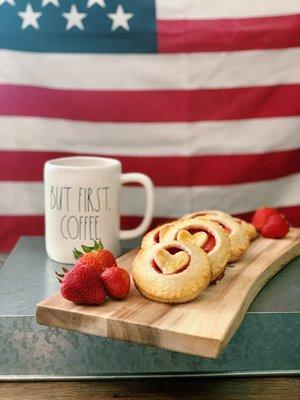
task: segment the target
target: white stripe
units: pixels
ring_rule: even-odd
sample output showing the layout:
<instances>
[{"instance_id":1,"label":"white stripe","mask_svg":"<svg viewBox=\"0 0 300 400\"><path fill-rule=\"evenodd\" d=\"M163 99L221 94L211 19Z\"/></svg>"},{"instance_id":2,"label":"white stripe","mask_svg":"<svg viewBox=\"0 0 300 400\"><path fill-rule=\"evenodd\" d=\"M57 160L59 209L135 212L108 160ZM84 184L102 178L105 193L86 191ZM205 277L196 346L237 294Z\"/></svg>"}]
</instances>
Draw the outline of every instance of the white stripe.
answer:
<instances>
[{"instance_id":1,"label":"white stripe","mask_svg":"<svg viewBox=\"0 0 300 400\"><path fill-rule=\"evenodd\" d=\"M257 17L296 14L300 12L300 4L299 0L183 0L156 0L156 11L157 19L165 20L178 19L206 19L252 17Z\"/></svg>"},{"instance_id":2,"label":"white stripe","mask_svg":"<svg viewBox=\"0 0 300 400\"><path fill-rule=\"evenodd\" d=\"M105 55L25 53L5 50L0 50L0 83L41 86L52 88L71 89L127 90L132 89L185 89L242 87L261 85L283 84L300 82L300 48L295 48L275 50L260 50L190 54Z\"/></svg>"},{"instance_id":3,"label":"white stripe","mask_svg":"<svg viewBox=\"0 0 300 400\"><path fill-rule=\"evenodd\" d=\"M276 206L290 206L300 204L300 174L295 174L287 177L269 181L234 185L218 186L176 187L169 188L165 187L155 188L155 217L176 217L195 210L211 208L218 208L230 212L239 213L249 211L263 205ZM42 183L24 182L0 182L0 193L5 193L5 196L0 196L0 214L5 215L39 215L43 213L43 188ZM122 214L127 216L134 215L143 215L144 205L144 193L142 188L134 187L130 187L122 189Z\"/></svg>"},{"instance_id":4,"label":"white stripe","mask_svg":"<svg viewBox=\"0 0 300 400\"><path fill-rule=\"evenodd\" d=\"M24 117L0 117L0 126L1 150L28 150L55 151L109 155L138 156L184 156L214 154L260 153L273 151L294 149L300 147L300 117L272 118L229 121L217 121L186 123L127 123L119 124L86 122Z\"/></svg>"}]
</instances>

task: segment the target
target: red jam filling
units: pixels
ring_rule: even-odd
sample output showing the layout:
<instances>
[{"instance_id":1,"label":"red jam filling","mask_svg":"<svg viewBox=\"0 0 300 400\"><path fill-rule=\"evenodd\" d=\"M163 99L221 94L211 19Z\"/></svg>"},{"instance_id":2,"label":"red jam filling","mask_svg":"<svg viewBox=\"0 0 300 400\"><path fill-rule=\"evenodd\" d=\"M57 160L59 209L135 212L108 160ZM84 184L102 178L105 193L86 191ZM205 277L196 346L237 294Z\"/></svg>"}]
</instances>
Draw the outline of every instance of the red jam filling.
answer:
<instances>
[{"instance_id":1,"label":"red jam filling","mask_svg":"<svg viewBox=\"0 0 300 400\"><path fill-rule=\"evenodd\" d=\"M208 238L206 242L203 247L203 250L207 253L209 253L214 248L216 243L215 238L212 234L208 233Z\"/></svg>"},{"instance_id":2,"label":"red jam filling","mask_svg":"<svg viewBox=\"0 0 300 400\"><path fill-rule=\"evenodd\" d=\"M181 251L182 251L182 249L175 247L166 247L165 249L171 254L173 255Z\"/></svg>"},{"instance_id":3,"label":"red jam filling","mask_svg":"<svg viewBox=\"0 0 300 400\"><path fill-rule=\"evenodd\" d=\"M161 269L160 269L154 259L152 261L152 266L155 270L156 272L161 273L162 273Z\"/></svg>"},{"instance_id":4,"label":"red jam filling","mask_svg":"<svg viewBox=\"0 0 300 400\"><path fill-rule=\"evenodd\" d=\"M159 243L160 242L159 237L160 231L158 230L155 234L153 238L153 239L155 243Z\"/></svg>"},{"instance_id":5,"label":"red jam filling","mask_svg":"<svg viewBox=\"0 0 300 400\"><path fill-rule=\"evenodd\" d=\"M202 229L193 228L189 228L191 229L187 229L189 233L193 234L192 235L199 232L205 232L208 236L207 240L203 246L203 250L207 253L211 251L214 247L216 243L215 238L211 233L201 228Z\"/></svg>"}]
</instances>

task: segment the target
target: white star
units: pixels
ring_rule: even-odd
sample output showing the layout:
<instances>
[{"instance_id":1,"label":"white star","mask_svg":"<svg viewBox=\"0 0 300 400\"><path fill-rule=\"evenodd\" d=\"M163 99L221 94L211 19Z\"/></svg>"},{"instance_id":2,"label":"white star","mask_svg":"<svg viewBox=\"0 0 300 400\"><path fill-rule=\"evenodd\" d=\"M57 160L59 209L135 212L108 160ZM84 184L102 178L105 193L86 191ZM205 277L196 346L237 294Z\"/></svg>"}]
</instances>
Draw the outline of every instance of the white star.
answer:
<instances>
[{"instance_id":1,"label":"white star","mask_svg":"<svg viewBox=\"0 0 300 400\"><path fill-rule=\"evenodd\" d=\"M22 19L22 24L21 29L23 30L30 26L36 29L39 29L39 24L37 20L42 16L42 13L40 12L34 12L34 10L32 8L31 4L27 4L24 12L18 12L18 14Z\"/></svg>"},{"instance_id":2,"label":"white star","mask_svg":"<svg viewBox=\"0 0 300 400\"><path fill-rule=\"evenodd\" d=\"M93 5L98 4L100 7L105 8L106 6L105 1L103 0L88 0L87 7L88 8L92 7Z\"/></svg>"},{"instance_id":3,"label":"white star","mask_svg":"<svg viewBox=\"0 0 300 400\"><path fill-rule=\"evenodd\" d=\"M108 17L113 21L111 29L113 31L120 27L128 31L130 30L128 22L133 16L133 14L131 13L124 13L124 9L123 9L122 5L118 4L117 8L115 13L110 13L109 12Z\"/></svg>"},{"instance_id":4,"label":"white star","mask_svg":"<svg viewBox=\"0 0 300 400\"><path fill-rule=\"evenodd\" d=\"M11 6L15 6L15 1L13 0L0 0L0 6L4 4L5 3L7 3L11 5Z\"/></svg>"},{"instance_id":5,"label":"white star","mask_svg":"<svg viewBox=\"0 0 300 400\"><path fill-rule=\"evenodd\" d=\"M77 9L76 5L72 4L71 7L70 12L68 13L64 13L62 14L65 19L66 17L67 21L66 30L70 30L72 27L76 27L81 30L84 30L84 26L82 22L82 20L88 15L85 13L79 13Z\"/></svg>"},{"instance_id":6,"label":"white star","mask_svg":"<svg viewBox=\"0 0 300 400\"><path fill-rule=\"evenodd\" d=\"M59 7L59 1L57 0L42 0L42 7L44 7L48 5L49 4L51 4L57 7Z\"/></svg>"}]
</instances>

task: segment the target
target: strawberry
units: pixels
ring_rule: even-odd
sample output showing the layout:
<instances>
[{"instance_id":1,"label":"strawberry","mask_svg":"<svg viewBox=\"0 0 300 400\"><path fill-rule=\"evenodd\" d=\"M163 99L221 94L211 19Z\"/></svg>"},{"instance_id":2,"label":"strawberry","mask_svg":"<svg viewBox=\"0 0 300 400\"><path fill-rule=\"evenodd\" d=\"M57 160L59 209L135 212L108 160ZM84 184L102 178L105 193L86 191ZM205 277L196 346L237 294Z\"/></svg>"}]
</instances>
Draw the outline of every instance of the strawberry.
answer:
<instances>
[{"instance_id":1,"label":"strawberry","mask_svg":"<svg viewBox=\"0 0 300 400\"><path fill-rule=\"evenodd\" d=\"M77 261L75 262L75 266L84 265L88 265L95 269L94 270L100 274L106 269L113 267L117 267L117 264L115 258L111 252L103 247L101 241L98 242L94 241L94 246L90 247L88 246L82 245L83 253L74 248L73 253L74 257Z\"/></svg>"},{"instance_id":2,"label":"strawberry","mask_svg":"<svg viewBox=\"0 0 300 400\"><path fill-rule=\"evenodd\" d=\"M80 265L73 268L68 272L65 275L62 280L61 289L61 293L64 298L77 304L96 305L102 304L105 300L106 296L105 291L100 275L91 267L87 265Z\"/></svg>"},{"instance_id":3,"label":"strawberry","mask_svg":"<svg viewBox=\"0 0 300 400\"><path fill-rule=\"evenodd\" d=\"M259 232L260 232L263 226L271 215L274 215L278 213L276 208L269 208L265 207L267 208L260 208L256 210L252 218L252 223Z\"/></svg>"},{"instance_id":4,"label":"strawberry","mask_svg":"<svg viewBox=\"0 0 300 400\"><path fill-rule=\"evenodd\" d=\"M119 299L123 299L129 293L130 287L130 277L128 273L125 269L118 267L112 267L107 269L101 274L101 278L105 288L107 294L112 297Z\"/></svg>"},{"instance_id":5,"label":"strawberry","mask_svg":"<svg viewBox=\"0 0 300 400\"><path fill-rule=\"evenodd\" d=\"M289 229L289 225L288 223L282 215L277 213L278 214L271 215L267 220L263 226L261 232L264 237L269 238L282 238L288 233Z\"/></svg>"}]
</instances>

